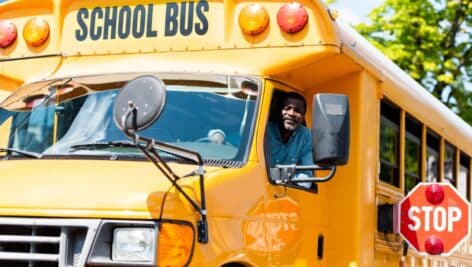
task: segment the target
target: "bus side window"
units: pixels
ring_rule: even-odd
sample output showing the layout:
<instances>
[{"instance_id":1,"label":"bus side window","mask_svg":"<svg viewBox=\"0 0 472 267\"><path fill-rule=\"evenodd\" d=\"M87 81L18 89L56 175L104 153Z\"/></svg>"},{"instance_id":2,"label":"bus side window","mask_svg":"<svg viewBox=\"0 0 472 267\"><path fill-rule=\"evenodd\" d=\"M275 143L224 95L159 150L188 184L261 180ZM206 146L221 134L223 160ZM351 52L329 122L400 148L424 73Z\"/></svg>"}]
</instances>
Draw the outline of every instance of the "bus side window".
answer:
<instances>
[{"instance_id":1,"label":"bus side window","mask_svg":"<svg viewBox=\"0 0 472 267\"><path fill-rule=\"evenodd\" d=\"M463 153L461 153L460 156L460 166L458 179L457 184L457 188L460 193L468 200L470 201L470 193L469 189L470 181L470 157Z\"/></svg>"},{"instance_id":2,"label":"bus side window","mask_svg":"<svg viewBox=\"0 0 472 267\"><path fill-rule=\"evenodd\" d=\"M427 182L439 182L439 149L440 139L438 135L429 130L428 129L426 141L427 142L426 161L426 174Z\"/></svg>"},{"instance_id":3,"label":"bus side window","mask_svg":"<svg viewBox=\"0 0 472 267\"><path fill-rule=\"evenodd\" d=\"M387 101L381 100L381 107L380 130L380 173L379 175L380 181L390 184L396 187L400 187L399 170L399 131L400 113L400 109Z\"/></svg>"},{"instance_id":4,"label":"bus side window","mask_svg":"<svg viewBox=\"0 0 472 267\"><path fill-rule=\"evenodd\" d=\"M406 126L405 137L405 193L407 193L418 184L421 180L421 148L422 124L417 121L413 118L407 114L405 122Z\"/></svg>"},{"instance_id":5,"label":"bus side window","mask_svg":"<svg viewBox=\"0 0 472 267\"><path fill-rule=\"evenodd\" d=\"M446 142L445 141L444 154L444 180L451 183L452 185L457 186L457 177L455 169L456 169L456 148L450 144Z\"/></svg>"}]
</instances>

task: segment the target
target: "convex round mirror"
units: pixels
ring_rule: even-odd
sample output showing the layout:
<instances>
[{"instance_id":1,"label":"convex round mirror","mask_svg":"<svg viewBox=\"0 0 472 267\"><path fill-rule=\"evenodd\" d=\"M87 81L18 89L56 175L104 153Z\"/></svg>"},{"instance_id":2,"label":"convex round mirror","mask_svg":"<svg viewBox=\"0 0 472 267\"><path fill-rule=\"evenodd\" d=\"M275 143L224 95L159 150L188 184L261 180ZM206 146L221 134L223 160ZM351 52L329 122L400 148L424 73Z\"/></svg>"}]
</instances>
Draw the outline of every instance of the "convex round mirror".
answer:
<instances>
[{"instance_id":1,"label":"convex round mirror","mask_svg":"<svg viewBox=\"0 0 472 267\"><path fill-rule=\"evenodd\" d=\"M113 112L115 122L118 128L125 131L139 131L145 129L157 120L161 113L165 104L166 94L165 84L159 79L153 76L141 76L132 80L125 85L116 99ZM130 107L136 107L136 118L132 118L134 117L133 113L130 113ZM135 120L135 126L133 121L133 120Z\"/></svg>"}]
</instances>

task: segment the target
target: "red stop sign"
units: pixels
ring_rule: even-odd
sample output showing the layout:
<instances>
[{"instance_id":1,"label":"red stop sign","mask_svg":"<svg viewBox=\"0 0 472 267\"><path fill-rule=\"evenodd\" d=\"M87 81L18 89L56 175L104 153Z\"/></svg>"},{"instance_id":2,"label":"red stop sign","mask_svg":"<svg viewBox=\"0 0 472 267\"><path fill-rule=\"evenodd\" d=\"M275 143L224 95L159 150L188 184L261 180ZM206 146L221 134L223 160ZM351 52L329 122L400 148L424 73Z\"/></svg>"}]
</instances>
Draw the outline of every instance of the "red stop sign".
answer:
<instances>
[{"instance_id":1,"label":"red stop sign","mask_svg":"<svg viewBox=\"0 0 472 267\"><path fill-rule=\"evenodd\" d=\"M470 233L470 205L456 190L453 186L448 183L419 183L400 203L400 209L399 224L401 236L420 254L443 255L450 255Z\"/></svg>"}]
</instances>

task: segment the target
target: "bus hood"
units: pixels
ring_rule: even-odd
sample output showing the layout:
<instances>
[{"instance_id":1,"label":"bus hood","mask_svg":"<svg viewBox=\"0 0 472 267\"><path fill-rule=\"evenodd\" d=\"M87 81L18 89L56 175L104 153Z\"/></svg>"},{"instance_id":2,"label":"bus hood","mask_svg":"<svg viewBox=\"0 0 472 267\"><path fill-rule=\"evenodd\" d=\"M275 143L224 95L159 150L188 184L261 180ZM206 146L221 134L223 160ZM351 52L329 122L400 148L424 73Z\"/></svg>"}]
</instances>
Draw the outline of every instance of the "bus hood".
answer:
<instances>
[{"instance_id":1,"label":"bus hood","mask_svg":"<svg viewBox=\"0 0 472 267\"><path fill-rule=\"evenodd\" d=\"M6 160L0 161L0 184L1 188L0 201L0 216L69 217L146 219L159 217L162 202L164 198L164 193L170 189L171 184L157 168L150 162L98 160L73 160L69 159L55 160ZM178 175L185 175L194 170L195 166L190 165L172 164L171 166Z\"/></svg>"}]
</instances>

